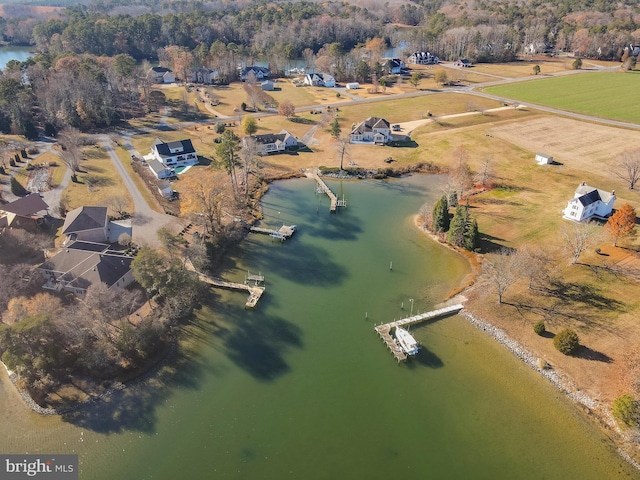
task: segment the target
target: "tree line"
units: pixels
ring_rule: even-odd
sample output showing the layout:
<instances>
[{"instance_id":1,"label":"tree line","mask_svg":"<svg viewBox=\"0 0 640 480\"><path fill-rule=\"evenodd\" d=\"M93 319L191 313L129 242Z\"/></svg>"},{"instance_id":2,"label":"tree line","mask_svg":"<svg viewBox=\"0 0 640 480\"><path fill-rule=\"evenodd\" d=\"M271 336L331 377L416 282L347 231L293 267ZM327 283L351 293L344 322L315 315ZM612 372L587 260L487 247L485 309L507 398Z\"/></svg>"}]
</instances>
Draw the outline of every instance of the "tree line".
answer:
<instances>
[{"instance_id":1,"label":"tree line","mask_svg":"<svg viewBox=\"0 0 640 480\"><path fill-rule=\"evenodd\" d=\"M35 44L38 51L58 55L65 52L112 56L126 53L137 60L157 58L159 48L176 46L201 55L218 42L245 58L279 56L285 59L302 58L307 48L315 54L326 45L337 43L345 54L375 37L383 38L387 46L404 46L403 54L426 49L449 61L465 55L473 61L505 61L522 52L540 53L549 45L558 50L571 51L581 56L609 59L620 58L625 49L637 39L638 25L635 19L638 0L617 4L602 1L584 2L572 0L521 2L483 0L465 8L452 10L447 2L418 1L406 6L393 2L365 7L341 2L286 1L274 3L263 0L227 3L221 2L184 1L167 3L148 0L129 2L99 0L88 5L76 5L66 8L62 17L42 21L29 15L0 19L0 34L10 41Z\"/></svg>"}]
</instances>

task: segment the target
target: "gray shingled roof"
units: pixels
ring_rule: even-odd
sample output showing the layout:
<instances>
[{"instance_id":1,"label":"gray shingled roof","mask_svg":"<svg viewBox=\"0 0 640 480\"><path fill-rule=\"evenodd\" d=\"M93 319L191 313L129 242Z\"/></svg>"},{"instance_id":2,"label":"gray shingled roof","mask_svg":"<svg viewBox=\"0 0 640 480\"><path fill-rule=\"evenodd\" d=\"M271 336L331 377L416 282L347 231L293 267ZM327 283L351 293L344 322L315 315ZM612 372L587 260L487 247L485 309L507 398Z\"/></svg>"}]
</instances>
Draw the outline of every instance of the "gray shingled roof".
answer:
<instances>
[{"instance_id":1,"label":"gray shingled roof","mask_svg":"<svg viewBox=\"0 0 640 480\"><path fill-rule=\"evenodd\" d=\"M153 144L158 152L159 155L163 157L171 157L184 154L195 153L195 150L190 139L183 140L166 143L159 139L156 139ZM182 148L182 151L178 153L171 153L170 149L176 149L178 148Z\"/></svg>"},{"instance_id":2,"label":"gray shingled roof","mask_svg":"<svg viewBox=\"0 0 640 480\"><path fill-rule=\"evenodd\" d=\"M80 288L85 289L92 284L103 283L111 287L130 270L133 258L112 250L96 251L72 248L66 248L39 266L40 269L56 272L59 276L59 280L74 288ZM89 243L87 242L74 242L78 243Z\"/></svg>"},{"instance_id":3,"label":"gray shingled roof","mask_svg":"<svg viewBox=\"0 0 640 480\"><path fill-rule=\"evenodd\" d=\"M49 205L44 201L40 195L36 193L31 194L9 203L0 206L0 210L10 213L13 213L20 216L30 216L49 208Z\"/></svg>"},{"instance_id":4,"label":"gray shingled roof","mask_svg":"<svg viewBox=\"0 0 640 480\"><path fill-rule=\"evenodd\" d=\"M79 232L101 228L104 228L108 220L107 211L107 207L91 206L83 206L73 210L67 214L64 223L62 233L66 235Z\"/></svg>"},{"instance_id":5,"label":"gray shingled roof","mask_svg":"<svg viewBox=\"0 0 640 480\"><path fill-rule=\"evenodd\" d=\"M377 117L369 117L354 128L351 133L354 134L363 134L367 132L372 132L374 128L390 129L390 123L384 119Z\"/></svg>"}]
</instances>

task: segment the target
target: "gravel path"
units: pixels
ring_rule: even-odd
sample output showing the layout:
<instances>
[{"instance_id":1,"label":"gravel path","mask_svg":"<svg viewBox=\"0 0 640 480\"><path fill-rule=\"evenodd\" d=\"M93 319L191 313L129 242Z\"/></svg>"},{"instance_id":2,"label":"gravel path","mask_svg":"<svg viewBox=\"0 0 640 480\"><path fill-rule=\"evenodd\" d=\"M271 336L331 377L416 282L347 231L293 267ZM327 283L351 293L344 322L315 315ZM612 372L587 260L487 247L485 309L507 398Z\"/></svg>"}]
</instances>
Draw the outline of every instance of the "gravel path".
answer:
<instances>
[{"instance_id":1,"label":"gravel path","mask_svg":"<svg viewBox=\"0 0 640 480\"><path fill-rule=\"evenodd\" d=\"M132 219L133 235L133 241L139 245L147 245L151 247L157 247L160 243L157 236L157 232L160 228L169 226L178 223L178 220L172 216L156 212L150 207L123 165L114 149L110 138L106 135L100 135L99 140L106 153L108 154L121 177L134 202L134 206L135 212Z\"/></svg>"}]
</instances>

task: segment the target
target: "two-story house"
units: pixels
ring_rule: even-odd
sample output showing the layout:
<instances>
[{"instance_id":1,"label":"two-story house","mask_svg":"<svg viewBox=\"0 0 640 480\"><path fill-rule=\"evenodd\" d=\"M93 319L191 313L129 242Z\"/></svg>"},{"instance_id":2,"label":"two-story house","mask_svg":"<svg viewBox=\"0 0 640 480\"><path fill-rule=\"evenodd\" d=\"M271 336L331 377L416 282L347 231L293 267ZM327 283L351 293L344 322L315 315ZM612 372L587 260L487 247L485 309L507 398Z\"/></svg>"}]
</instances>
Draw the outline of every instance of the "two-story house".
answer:
<instances>
[{"instance_id":1,"label":"two-story house","mask_svg":"<svg viewBox=\"0 0 640 480\"><path fill-rule=\"evenodd\" d=\"M583 182L576 190L573 198L569 200L567 206L563 211L563 218L579 222L589 219L593 217L600 218L605 218L611 215L616 198L615 191L608 192L590 186Z\"/></svg>"},{"instance_id":2,"label":"two-story house","mask_svg":"<svg viewBox=\"0 0 640 480\"><path fill-rule=\"evenodd\" d=\"M391 138L390 123L384 119L377 117L369 117L354 127L351 132L350 139L350 143L355 144L372 144L385 145Z\"/></svg>"},{"instance_id":3,"label":"two-story house","mask_svg":"<svg viewBox=\"0 0 640 480\"><path fill-rule=\"evenodd\" d=\"M197 155L190 139L171 142L164 142L160 139L156 139L153 144L151 150L151 154L145 158L150 161L154 159L171 169L188 166L195 165L198 160Z\"/></svg>"}]
</instances>

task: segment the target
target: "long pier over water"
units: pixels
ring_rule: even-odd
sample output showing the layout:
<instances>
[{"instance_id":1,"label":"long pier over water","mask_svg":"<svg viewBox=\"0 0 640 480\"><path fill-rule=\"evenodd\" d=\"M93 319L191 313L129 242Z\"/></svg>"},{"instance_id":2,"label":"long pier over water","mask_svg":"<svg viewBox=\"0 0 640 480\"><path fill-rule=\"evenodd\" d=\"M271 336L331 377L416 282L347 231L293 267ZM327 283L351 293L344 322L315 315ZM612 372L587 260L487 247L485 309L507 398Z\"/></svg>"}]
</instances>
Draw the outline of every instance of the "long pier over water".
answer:
<instances>
[{"instance_id":1,"label":"long pier over water","mask_svg":"<svg viewBox=\"0 0 640 480\"><path fill-rule=\"evenodd\" d=\"M259 283L264 283L264 277L261 275L254 275L248 274L247 278L244 283L239 283L231 282L208 276L197 271L190 260L185 261L185 268L190 271L195 273L200 281L216 287L237 290L243 290L249 292L249 298L245 304L245 308L254 308L264 292L266 288ZM248 281L254 281L254 285L250 285Z\"/></svg>"},{"instance_id":2,"label":"long pier over water","mask_svg":"<svg viewBox=\"0 0 640 480\"><path fill-rule=\"evenodd\" d=\"M314 178L318 185L318 191L324 192L330 199L330 211L335 212L338 207L346 207L346 199L339 200L337 197L326 184L319 176L315 170L311 176Z\"/></svg>"},{"instance_id":3,"label":"long pier over water","mask_svg":"<svg viewBox=\"0 0 640 480\"><path fill-rule=\"evenodd\" d=\"M385 324L375 326L374 329L385 343L398 362L407 360L407 356L395 339L391 335L391 330L397 327L401 327L408 326L420 323L424 321L444 316L458 312L465 307L461 304L457 304L432 311L412 316Z\"/></svg>"}]
</instances>

